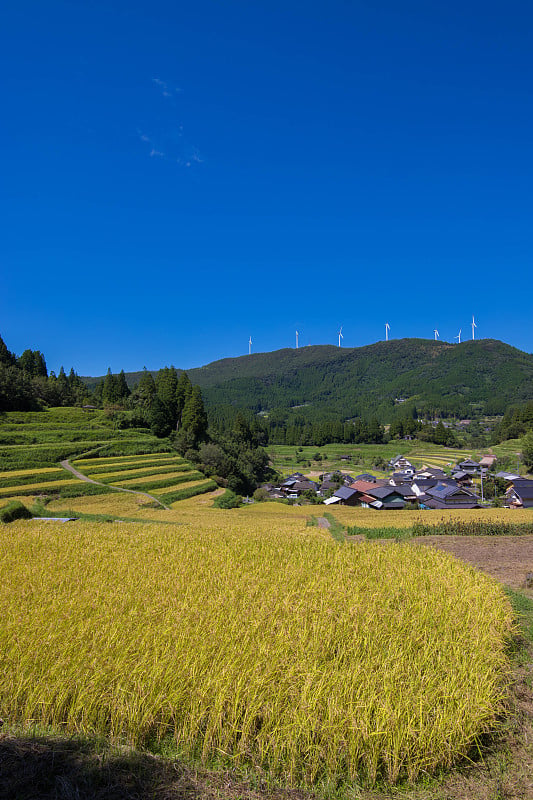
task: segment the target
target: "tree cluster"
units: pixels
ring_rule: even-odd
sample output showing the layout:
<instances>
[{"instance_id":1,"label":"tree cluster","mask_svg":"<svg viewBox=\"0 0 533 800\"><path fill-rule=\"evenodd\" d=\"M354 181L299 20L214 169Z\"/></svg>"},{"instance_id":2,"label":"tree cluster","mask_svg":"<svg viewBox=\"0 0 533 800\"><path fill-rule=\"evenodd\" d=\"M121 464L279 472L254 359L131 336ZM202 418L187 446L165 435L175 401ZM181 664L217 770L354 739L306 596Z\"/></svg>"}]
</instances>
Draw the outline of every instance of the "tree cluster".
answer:
<instances>
[{"instance_id":1,"label":"tree cluster","mask_svg":"<svg viewBox=\"0 0 533 800\"><path fill-rule=\"evenodd\" d=\"M495 432L495 437L497 441L503 441L522 437L528 432L533 430L533 401L529 401L522 404L513 406L507 409L498 427Z\"/></svg>"},{"instance_id":2,"label":"tree cluster","mask_svg":"<svg viewBox=\"0 0 533 800\"><path fill-rule=\"evenodd\" d=\"M260 440L242 413L238 414L231 430L224 433L210 430L209 434L197 449L192 448L185 451L184 455L190 460L206 475L214 478L219 484L239 494L252 494L258 484L267 480L274 475L266 452L260 445ZM183 439L180 444L178 434L178 447L183 447Z\"/></svg>"},{"instance_id":3,"label":"tree cluster","mask_svg":"<svg viewBox=\"0 0 533 800\"><path fill-rule=\"evenodd\" d=\"M59 406L80 405L87 401L88 395L86 387L72 368L67 376L62 366L58 375L52 371L48 374L45 358L40 351L25 350L20 357L10 352L0 336L0 411L38 411L44 406Z\"/></svg>"}]
</instances>

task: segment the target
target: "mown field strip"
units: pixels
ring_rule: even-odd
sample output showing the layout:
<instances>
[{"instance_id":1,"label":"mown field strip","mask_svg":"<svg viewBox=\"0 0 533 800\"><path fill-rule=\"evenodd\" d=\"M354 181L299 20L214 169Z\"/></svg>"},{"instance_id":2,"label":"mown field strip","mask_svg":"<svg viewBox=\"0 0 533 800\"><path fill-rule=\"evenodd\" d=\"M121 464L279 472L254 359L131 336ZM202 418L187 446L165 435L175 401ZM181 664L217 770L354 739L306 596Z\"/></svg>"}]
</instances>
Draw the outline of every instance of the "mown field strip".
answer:
<instances>
[{"instance_id":1,"label":"mown field strip","mask_svg":"<svg viewBox=\"0 0 533 800\"><path fill-rule=\"evenodd\" d=\"M234 525L232 513L219 513L212 522L193 519L176 533L176 526L71 523L67 537L59 527L42 523L12 523L9 536L0 537L0 708L9 721L64 727L68 731L108 736L137 745L169 736L180 750L205 758L225 756L230 764L253 764L288 780L312 782L320 780L414 778L467 755L479 735L493 730L504 705L509 668L506 652L513 614L498 584L433 549L369 544L339 546L313 532L290 535L282 520L263 526Z\"/></svg>"}]
</instances>

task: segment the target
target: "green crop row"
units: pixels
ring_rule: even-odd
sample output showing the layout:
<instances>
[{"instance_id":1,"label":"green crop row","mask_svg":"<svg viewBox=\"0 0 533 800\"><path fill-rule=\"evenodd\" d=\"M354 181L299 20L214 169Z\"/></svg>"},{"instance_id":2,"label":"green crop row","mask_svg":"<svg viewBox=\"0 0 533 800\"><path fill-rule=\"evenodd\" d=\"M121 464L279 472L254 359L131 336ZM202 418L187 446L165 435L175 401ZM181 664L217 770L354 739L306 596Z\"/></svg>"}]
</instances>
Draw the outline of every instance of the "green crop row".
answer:
<instances>
[{"instance_id":1,"label":"green crop row","mask_svg":"<svg viewBox=\"0 0 533 800\"><path fill-rule=\"evenodd\" d=\"M191 471L182 476L175 476L171 478L157 480L145 483L129 483L124 487L132 490L149 491L176 485L176 484L194 481L202 479L204 476L201 472ZM116 480L113 482L118 486L121 484Z\"/></svg>"},{"instance_id":2,"label":"green crop row","mask_svg":"<svg viewBox=\"0 0 533 800\"><path fill-rule=\"evenodd\" d=\"M157 496L161 501L167 505L202 494L212 491L218 488L218 486L216 482L212 480L207 480L206 483L199 484L195 486L188 487L165 494L158 494Z\"/></svg>"}]
</instances>

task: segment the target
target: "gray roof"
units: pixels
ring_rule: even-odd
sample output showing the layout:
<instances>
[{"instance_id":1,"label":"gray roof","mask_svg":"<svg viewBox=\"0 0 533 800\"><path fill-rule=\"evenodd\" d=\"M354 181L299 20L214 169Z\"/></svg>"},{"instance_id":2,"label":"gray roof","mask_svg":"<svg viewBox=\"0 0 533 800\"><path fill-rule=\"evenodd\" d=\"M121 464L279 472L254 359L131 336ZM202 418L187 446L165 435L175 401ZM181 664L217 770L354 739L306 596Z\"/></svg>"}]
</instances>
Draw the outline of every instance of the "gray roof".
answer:
<instances>
[{"instance_id":1,"label":"gray roof","mask_svg":"<svg viewBox=\"0 0 533 800\"><path fill-rule=\"evenodd\" d=\"M511 491L514 491L516 495L518 495L522 501L527 500L533 500L533 480L524 479L514 480L513 482Z\"/></svg>"},{"instance_id":2,"label":"gray roof","mask_svg":"<svg viewBox=\"0 0 533 800\"><path fill-rule=\"evenodd\" d=\"M364 480L368 482L375 482L377 481L376 476L372 475L369 473L363 473L361 474L356 476L353 480L353 482L360 480Z\"/></svg>"},{"instance_id":3,"label":"gray roof","mask_svg":"<svg viewBox=\"0 0 533 800\"><path fill-rule=\"evenodd\" d=\"M394 487L397 494L401 494L404 498L410 497L414 497L416 496L414 492L410 486L402 485L400 486Z\"/></svg>"},{"instance_id":4,"label":"gray roof","mask_svg":"<svg viewBox=\"0 0 533 800\"><path fill-rule=\"evenodd\" d=\"M316 491L318 487L316 483L310 480L301 480L294 483L293 489L300 491L312 490Z\"/></svg>"},{"instance_id":5,"label":"gray roof","mask_svg":"<svg viewBox=\"0 0 533 800\"><path fill-rule=\"evenodd\" d=\"M424 504L433 509L442 509L453 508L472 509L479 508L479 504L474 500L470 502L466 501L463 503L455 503L452 505L447 503L441 499L431 498L430 499L424 500Z\"/></svg>"},{"instance_id":6,"label":"gray roof","mask_svg":"<svg viewBox=\"0 0 533 800\"><path fill-rule=\"evenodd\" d=\"M427 489L426 493L436 499L445 500L445 499L454 495L459 495L463 498L465 502L474 502L478 498L475 494L455 485L451 486L451 485L439 483L436 487Z\"/></svg>"},{"instance_id":7,"label":"gray roof","mask_svg":"<svg viewBox=\"0 0 533 800\"><path fill-rule=\"evenodd\" d=\"M400 495L399 488L401 487L387 486L379 487L378 485L376 488L368 489L363 492L371 497L375 497L381 499L388 497L394 494Z\"/></svg>"},{"instance_id":8,"label":"gray roof","mask_svg":"<svg viewBox=\"0 0 533 800\"><path fill-rule=\"evenodd\" d=\"M342 500L347 500L351 498L357 494L357 490L346 487L343 486L336 490L334 494L335 497L339 497Z\"/></svg>"}]
</instances>

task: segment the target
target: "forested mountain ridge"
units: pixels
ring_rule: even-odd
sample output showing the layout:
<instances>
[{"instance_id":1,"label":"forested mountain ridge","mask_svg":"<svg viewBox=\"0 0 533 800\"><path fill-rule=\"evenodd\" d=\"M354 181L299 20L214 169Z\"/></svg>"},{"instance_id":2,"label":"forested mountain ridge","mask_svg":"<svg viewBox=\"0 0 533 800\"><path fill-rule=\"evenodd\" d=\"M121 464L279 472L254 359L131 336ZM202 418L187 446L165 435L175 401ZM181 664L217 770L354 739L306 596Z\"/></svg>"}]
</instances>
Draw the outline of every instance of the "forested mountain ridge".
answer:
<instances>
[{"instance_id":1,"label":"forested mountain ridge","mask_svg":"<svg viewBox=\"0 0 533 800\"><path fill-rule=\"evenodd\" d=\"M533 356L498 340L486 339L465 342L459 345L433 340L402 339L376 343L358 348L339 348L326 344L223 359L187 372L191 381L200 386L208 408L239 408L271 415L296 416L311 420L328 416L345 418L376 416L385 423L416 408L418 412L469 417L475 413L503 414L507 406L533 398ZM130 386L138 382L141 373L128 373L126 377ZM89 385L97 379L84 379Z\"/></svg>"}]
</instances>

